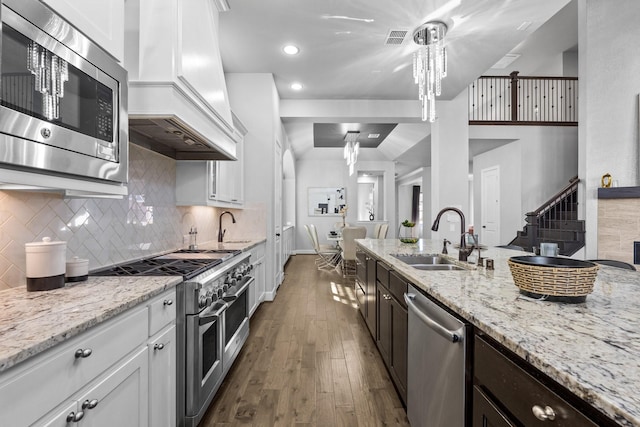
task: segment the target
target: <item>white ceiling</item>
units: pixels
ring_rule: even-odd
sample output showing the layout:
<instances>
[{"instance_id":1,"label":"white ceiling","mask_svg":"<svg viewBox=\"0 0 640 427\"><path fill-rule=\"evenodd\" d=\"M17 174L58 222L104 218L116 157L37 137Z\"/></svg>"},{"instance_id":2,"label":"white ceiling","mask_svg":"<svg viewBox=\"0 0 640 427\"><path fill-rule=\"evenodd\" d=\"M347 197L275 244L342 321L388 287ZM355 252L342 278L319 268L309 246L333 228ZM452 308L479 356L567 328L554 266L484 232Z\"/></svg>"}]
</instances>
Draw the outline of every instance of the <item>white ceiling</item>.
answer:
<instances>
[{"instance_id":1,"label":"white ceiling","mask_svg":"<svg viewBox=\"0 0 640 427\"><path fill-rule=\"evenodd\" d=\"M575 0L550 21L570 0L406 0L400 1L380 0L229 0L231 10L220 14L220 47L225 73L272 73L281 99L313 99L332 100L355 99L380 100L417 100L417 89L412 80L412 52L416 49L411 36L414 29L427 20L442 20L449 28L445 41L449 59L449 74L443 82L443 99L452 99L479 76L487 73L508 75L511 70L518 70L524 75L537 71L548 62L577 45L577 8ZM407 117L377 149L362 150L361 158L396 160L399 169L410 169L412 160L425 167L424 160L404 154L417 144L428 144L430 127ZM313 148L313 117L302 120L283 120L287 134L297 158L342 158L342 149ZM521 55L509 68L502 70L489 69L508 52L515 52ZM384 45L390 30L409 30L402 45ZM301 50L295 58L283 55L281 48L288 43L296 44ZM303 91L295 92L288 86L295 81L303 83ZM516 29L525 21L532 23L523 31ZM373 117L360 122L383 122ZM415 152L424 152L424 148L414 148ZM544 24L544 31L536 32ZM331 122L341 122L339 117Z\"/></svg>"}]
</instances>

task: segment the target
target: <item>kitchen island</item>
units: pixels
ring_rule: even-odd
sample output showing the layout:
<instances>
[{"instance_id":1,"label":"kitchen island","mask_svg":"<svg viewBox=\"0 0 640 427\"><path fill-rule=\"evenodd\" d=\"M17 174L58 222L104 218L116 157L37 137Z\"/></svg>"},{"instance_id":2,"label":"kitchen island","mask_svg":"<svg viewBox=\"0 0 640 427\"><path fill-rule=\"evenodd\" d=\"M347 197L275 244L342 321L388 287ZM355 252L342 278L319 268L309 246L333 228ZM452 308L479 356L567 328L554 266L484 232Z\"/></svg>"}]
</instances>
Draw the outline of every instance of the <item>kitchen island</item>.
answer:
<instances>
[{"instance_id":1,"label":"kitchen island","mask_svg":"<svg viewBox=\"0 0 640 427\"><path fill-rule=\"evenodd\" d=\"M513 281L507 262L508 257L527 254L507 249L492 248L482 251L482 256L494 260L495 270L467 265L468 270L452 271L421 271L397 259L390 254L438 254L442 246L440 241L421 240L415 245L402 244L397 240L357 239L358 247L397 271L416 286L494 340L620 425L640 427L640 331L637 326L640 315L640 297L637 292L640 281L639 273L603 266L599 270L592 295L588 295L584 303L570 304L532 300L521 296ZM457 251L451 248L449 257L457 261Z\"/></svg>"}]
</instances>

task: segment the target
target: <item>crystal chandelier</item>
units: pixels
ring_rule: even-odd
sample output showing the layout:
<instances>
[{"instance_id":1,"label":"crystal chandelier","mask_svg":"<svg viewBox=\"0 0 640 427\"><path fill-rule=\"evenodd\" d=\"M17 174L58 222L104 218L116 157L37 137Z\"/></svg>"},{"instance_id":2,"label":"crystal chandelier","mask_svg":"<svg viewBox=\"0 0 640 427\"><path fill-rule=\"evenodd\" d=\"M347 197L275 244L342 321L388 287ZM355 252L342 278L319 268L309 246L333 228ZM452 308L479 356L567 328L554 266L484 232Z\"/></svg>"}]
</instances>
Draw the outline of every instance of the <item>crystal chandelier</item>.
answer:
<instances>
[{"instance_id":1,"label":"crystal chandelier","mask_svg":"<svg viewBox=\"0 0 640 427\"><path fill-rule=\"evenodd\" d=\"M359 131L348 131L345 136L344 158L346 159L347 164L349 167L349 176L353 175L358 154L359 150L359 142L357 142L359 135Z\"/></svg>"},{"instance_id":2,"label":"crystal chandelier","mask_svg":"<svg viewBox=\"0 0 640 427\"><path fill-rule=\"evenodd\" d=\"M447 60L446 49L444 46L444 38L447 31L447 27L444 23L437 21L432 21L424 24L416 29L413 36L414 42L420 46L414 54L413 63L413 73L415 82L418 86L419 90L419 99L422 104L422 121L434 122L436 118L435 111L435 97L441 95L441 81L447 74Z\"/></svg>"},{"instance_id":3,"label":"crystal chandelier","mask_svg":"<svg viewBox=\"0 0 640 427\"><path fill-rule=\"evenodd\" d=\"M64 96L64 84L69 78L67 62L49 51L34 41L30 41L27 50L27 68L35 77L35 89L42 94L42 112L47 120L58 119L60 99Z\"/></svg>"}]
</instances>

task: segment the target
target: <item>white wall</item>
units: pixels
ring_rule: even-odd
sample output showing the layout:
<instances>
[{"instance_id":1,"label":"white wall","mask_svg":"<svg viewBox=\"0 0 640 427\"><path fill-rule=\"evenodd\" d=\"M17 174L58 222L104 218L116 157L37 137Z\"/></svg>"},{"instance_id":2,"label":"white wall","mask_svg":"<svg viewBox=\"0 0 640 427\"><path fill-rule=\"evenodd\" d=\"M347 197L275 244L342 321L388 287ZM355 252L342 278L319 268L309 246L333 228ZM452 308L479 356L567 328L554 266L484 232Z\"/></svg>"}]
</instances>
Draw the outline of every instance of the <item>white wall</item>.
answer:
<instances>
[{"instance_id":1,"label":"white wall","mask_svg":"<svg viewBox=\"0 0 640 427\"><path fill-rule=\"evenodd\" d=\"M346 164L343 160L321 160L299 159L296 162L296 192L298 196L296 202L296 249L300 252L312 251L312 247L303 225L314 223L316 226L320 243L328 244L326 237L327 233L333 229L335 223L343 221L341 216L309 216L307 190L311 187L345 187L348 207L346 221L352 225L361 225L367 227L367 236L373 235L374 222L367 221L357 222L357 179L358 171L383 171L383 187L384 211L381 215L391 224L387 237L395 236L392 226L396 222L395 207L395 168L393 162L358 161L353 175L349 176Z\"/></svg>"},{"instance_id":2,"label":"white wall","mask_svg":"<svg viewBox=\"0 0 640 427\"><path fill-rule=\"evenodd\" d=\"M500 167L501 224L500 231L501 244L506 244L516 237L516 231L522 229L526 213L536 209L569 182L578 173L578 144L577 135L578 131L575 127L531 126L471 126L470 131L471 138L502 139L520 138L518 140L474 157L473 162L474 186L474 223L478 230L482 223L480 193L481 189L481 170L496 165Z\"/></svg>"},{"instance_id":3,"label":"white wall","mask_svg":"<svg viewBox=\"0 0 640 427\"><path fill-rule=\"evenodd\" d=\"M610 173L620 186L639 186L638 149L638 94L640 90L640 61L638 57L638 41L640 37L640 3L636 0L620 0L613 2L594 0L579 0L579 25L580 119L579 123L580 177L584 180L580 185L581 201L581 217L586 220L586 258L596 258L598 250L597 234L598 212L597 190L602 174Z\"/></svg>"},{"instance_id":4,"label":"white wall","mask_svg":"<svg viewBox=\"0 0 640 427\"><path fill-rule=\"evenodd\" d=\"M275 166L274 149L276 138L283 144L282 151L286 150L286 140L282 132L278 109L279 104L273 76L266 73L230 73L225 75L232 110L240 119L248 130L244 140L244 195L246 207L264 209L266 218L266 274L267 280L266 289L267 293L266 298L271 301L275 296L276 283L274 214L274 195L275 181L274 172ZM281 211L276 214L281 215Z\"/></svg>"},{"instance_id":5,"label":"white wall","mask_svg":"<svg viewBox=\"0 0 640 427\"><path fill-rule=\"evenodd\" d=\"M436 106L438 119L432 125L431 148L431 178L431 215L429 219L434 218L441 209L447 207L456 207L468 216L468 175L469 163L468 155L469 151L468 98L466 89L453 100L438 102ZM431 233L433 239L441 239L446 238L452 242L460 242L461 230L460 218L454 213L450 212L441 218L439 231Z\"/></svg>"}]
</instances>

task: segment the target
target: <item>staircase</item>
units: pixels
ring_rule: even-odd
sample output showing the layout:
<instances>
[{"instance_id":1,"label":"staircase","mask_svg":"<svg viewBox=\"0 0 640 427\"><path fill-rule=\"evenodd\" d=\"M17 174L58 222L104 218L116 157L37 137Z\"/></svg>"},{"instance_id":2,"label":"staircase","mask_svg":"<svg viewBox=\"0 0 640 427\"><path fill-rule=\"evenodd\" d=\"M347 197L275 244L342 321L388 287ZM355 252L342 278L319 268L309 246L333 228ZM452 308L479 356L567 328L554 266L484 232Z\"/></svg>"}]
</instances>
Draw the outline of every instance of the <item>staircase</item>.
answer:
<instances>
[{"instance_id":1,"label":"staircase","mask_svg":"<svg viewBox=\"0 0 640 427\"><path fill-rule=\"evenodd\" d=\"M569 184L536 210L526 214L526 224L522 231L518 231L517 236L510 244L520 246L529 251L533 251L533 247L539 247L541 242L557 243L560 255L571 256L584 246L585 238L585 222L577 219L577 207L578 203L577 194L579 179L575 177L570 180Z\"/></svg>"}]
</instances>

